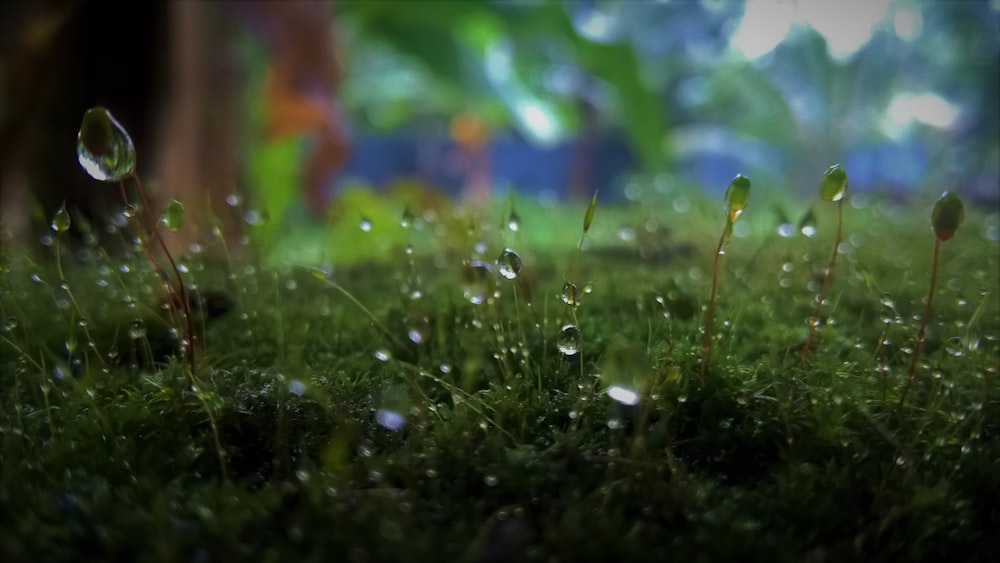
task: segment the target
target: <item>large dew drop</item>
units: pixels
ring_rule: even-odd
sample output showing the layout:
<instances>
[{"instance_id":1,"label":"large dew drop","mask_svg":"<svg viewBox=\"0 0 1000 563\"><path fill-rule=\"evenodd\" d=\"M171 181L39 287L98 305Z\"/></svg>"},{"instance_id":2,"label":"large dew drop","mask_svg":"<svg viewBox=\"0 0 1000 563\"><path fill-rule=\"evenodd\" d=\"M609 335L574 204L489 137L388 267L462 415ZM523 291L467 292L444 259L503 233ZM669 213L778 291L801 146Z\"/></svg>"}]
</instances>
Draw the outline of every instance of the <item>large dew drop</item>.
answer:
<instances>
[{"instance_id":1,"label":"large dew drop","mask_svg":"<svg viewBox=\"0 0 1000 563\"><path fill-rule=\"evenodd\" d=\"M633 390L620 385L612 385L607 388L606 392L609 397L624 405L631 406L637 405L639 401L639 395Z\"/></svg>"},{"instance_id":2,"label":"large dew drop","mask_svg":"<svg viewBox=\"0 0 1000 563\"><path fill-rule=\"evenodd\" d=\"M469 263L464 267L463 276L463 294L464 298L475 305L479 305L484 303L489 299L493 292L495 287L495 277L491 266L487 263L479 261L474 261Z\"/></svg>"},{"instance_id":3,"label":"large dew drop","mask_svg":"<svg viewBox=\"0 0 1000 563\"><path fill-rule=\"evenodd\" d=\"M522 261L519 255L513 249L507 248L502 251L497 260L499 274L508 280L512 280L517 278L522 268Z\"/></svg>"},{"instance_id":4,"label":"large dew drop","mask_svg":"<svg viewBox=\"0 0 1000 563\"><path fill-rule=\"evenodd\" d=\"M582 335L579 329L575 325L569 324L562 327L557 337L556 343L559 350L562 354L569 356L579 353L582 342Z\"/></svg>"},{"instance_id":5,"label":"large dew drop","mask_svg":"<svg viewBox=\"0 0 1000 563\"><path fill-rule=\"evenodd\" d=\"M90 176L97 180L105 182L115 182L120 181L132 174L135 167L135 149L131 139L125 129L110 113L106 108L99 106L86 110L78 135L77 151L79 163Z\"/></svg>"}]
</instances>

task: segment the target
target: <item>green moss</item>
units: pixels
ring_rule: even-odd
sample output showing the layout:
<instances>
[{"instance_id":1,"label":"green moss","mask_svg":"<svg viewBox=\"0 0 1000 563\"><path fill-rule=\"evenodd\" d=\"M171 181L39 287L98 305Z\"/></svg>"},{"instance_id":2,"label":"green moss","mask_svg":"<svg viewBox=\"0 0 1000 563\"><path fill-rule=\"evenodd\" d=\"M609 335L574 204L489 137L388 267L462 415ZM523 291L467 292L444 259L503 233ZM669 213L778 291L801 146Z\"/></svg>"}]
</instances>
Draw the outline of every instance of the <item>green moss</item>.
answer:
<instances>
[{"instance_id":1,"label":"green moss","mask_svg":"<svg viewBox=\"0 0 1000 563\"><path fill-rule=\"evenodd\" d=\"M228 294L234 306L204 309L197 396L192 393L184 359L172 358L170 323L160 317L158 282L142 256L112 257L85 243L63 256L61 277L50 260L56 247L2 248L0 277L0 556L5 560L287 560L406 561L575 558L634 560L931 560L946 556L985 562L996 550L997 499L1000 494L1000 399L997 389L1000 319L996 216L966 209L966 223L941 257L943 273L911 397L898 405L930 268L924 205L858 200L844 219L848 239L817 335L823 342L803 368L798 358L826 262L809 239L780 237L766 213L744 216L724 263L727 287L717 306L711 370L700 382L701 314L711 275L706 259L717 242L717 202L678 192L624 206L604 206L590 227L583 252L577 249L584 206L549 208L518 200L519 231L501 231L504 213L428 217L414 204L408 227L393 231L405 207L370 210L386 240L362 260L353 249L374 239L346 213L334 245L320 226L294 231L260 260L229 264L196 254L183 259L189 283ZM497 280L497 296L478 306L463 298L463 260L490 261L508 246L523 259L517 280ZM566 357L555 348L558 332L570 322L582 332L581 354ZM639 401L633 407L608 397L606 386L631 380ZM569 269L579 287L577 307L567 307L560 295ZM214 417L229 474L223 479L206 406ZM134 319L142 319L146 334L133 340L128 333ZM298 250L293 260L279 253L288 244ZM83 312L67 302L66 282Z\"/></svg>"}]
</instances>

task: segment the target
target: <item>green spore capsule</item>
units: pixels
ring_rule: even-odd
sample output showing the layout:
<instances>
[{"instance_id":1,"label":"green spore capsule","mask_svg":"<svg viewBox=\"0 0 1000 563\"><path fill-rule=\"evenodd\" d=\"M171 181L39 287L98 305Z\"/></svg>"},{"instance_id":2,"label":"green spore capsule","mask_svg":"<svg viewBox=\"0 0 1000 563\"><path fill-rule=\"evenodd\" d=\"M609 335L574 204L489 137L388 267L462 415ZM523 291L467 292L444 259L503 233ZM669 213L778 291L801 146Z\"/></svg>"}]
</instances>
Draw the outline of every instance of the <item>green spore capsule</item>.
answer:
<instances>
[{"instance_id":1,"label":"green spore capsule","mask_svg":"<svg viewBox=\"0 0 1000 563\"><path fill-rule=\"evenodd\" d=\"M173 198L167 206L161 219L162 221L171 231L176 232L180 230L183 225L184 219L184 205L179 201Z\"/></svg>"},{"instance_id":2,"label":"green spore capsule","mask_svg":"<svg viewBox=\"0 0 1000 563\"><path fill-rule=\"evenodd\" d=\"M106 108L99 106L86 110L78 133L77 152L79 163L90 176L97 180L105 182L117 182L131 175L135 167L136 156L134 145L126 130L111 114Z\"/></svg>"},{"instance_id":3,"label":"green spore capsule","mask_svg":"<svg viewBox=\"0 0 1000 563\"><path fill-rule=\"evenodd\" d=\"M848 177L846 172L840 164L835 164L827 169L822 178L820 184L820 197L824 200L830 202L837 202L843 199L846 194L848 186Z\"/></svg>"},{"instance_id":4,"label":"green spore capsule","mask_svg":"<svg viewBox=\"0 0 1000 563\"><path fill-rule=\"evenodd\" d=\"M60 233L66 232L71 227L71 219L65 207L65 202L63 204L53 217L50 225L53 231Z\"/></svg>"},{"instance_id":5,"label":"green spore capsule","mask_svg":"<svg viewBox=\"0 0 1000 563\"><path fill-rule=\"evenodd\" d=\"M964 220L964 206L959 196L953 192L945 191L937 201L934 207L932 215L932 223L935 234L941 241L946 241L951 239L955 234L959 226Z\"/></svg>"},{"instance_id":6,"label":"green spore capsule","mask_svg":"<svg viewBox=\"0 0 1000 563\"><path fill-rule=\"evenodd\" d=\"M727 204L727 213L729 222L732 223L740 216L745 209L750 195L751 182L748 178L741 174L737 174L735 178L731 181L726 190L725 197Z\"/></svg>"}]
</instances>

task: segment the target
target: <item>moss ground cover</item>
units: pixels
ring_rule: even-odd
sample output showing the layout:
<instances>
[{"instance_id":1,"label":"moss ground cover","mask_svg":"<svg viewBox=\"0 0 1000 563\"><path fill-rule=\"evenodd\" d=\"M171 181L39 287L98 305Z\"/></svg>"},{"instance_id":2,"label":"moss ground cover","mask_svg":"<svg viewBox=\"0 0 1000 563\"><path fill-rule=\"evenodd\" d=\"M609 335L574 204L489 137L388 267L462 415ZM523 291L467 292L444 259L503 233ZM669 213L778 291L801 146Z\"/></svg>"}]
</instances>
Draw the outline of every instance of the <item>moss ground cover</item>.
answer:
<instances>
[{"instance_id":1,"label":"moss ground cover","mask_svg":"<svg viewBox=\"0 0 1000 563\"><path fill-rule=\"evenodd\" d=\"M158 278L141 252L113 256L94 245L70 209L76 243L55 231L36 247L4 243L0 268L0 556L5 560L543 561L564 560L923 561L949 556L986 562L1000 552L996 531L1000 522L1000 265L999 214L968 206L963 226L940 252L934 302L911 387L901 403L931 273L931 198L901 204L860 193L847 198L836 276L816 324L808 364L800 361L828 261L835 224L821 217L817 239L778 230L789 204L762 189L736 225L720 271L709 364L702 373L703 324L722 209L717 199L678 189L655 196L651 187L635 202L597 207L543 206L520 198L476 211L421 207L419 202L370 198L342 209L335 223L274 230L226 253L218 240L177 260L196 306L190 307L202 341L194 373L175 345L178 332L162 302ZM577 328L569 344L559 338L568 324Z\"/></svg>"}]
</instances>

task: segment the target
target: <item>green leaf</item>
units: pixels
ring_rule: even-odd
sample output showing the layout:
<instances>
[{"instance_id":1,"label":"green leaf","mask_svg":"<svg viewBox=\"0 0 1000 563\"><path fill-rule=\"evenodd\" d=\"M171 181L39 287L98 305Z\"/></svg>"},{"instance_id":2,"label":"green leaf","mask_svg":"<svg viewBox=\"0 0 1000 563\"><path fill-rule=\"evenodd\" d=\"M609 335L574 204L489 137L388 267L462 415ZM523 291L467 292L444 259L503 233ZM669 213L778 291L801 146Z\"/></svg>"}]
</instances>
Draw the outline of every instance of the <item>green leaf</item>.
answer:
<instances>
[{"instance_id":1,"label":"green leaf","mask_svg":"<svg viewBox=\"0 0 1000 563\"><path fill-rule=\"evenodd\" d=\"M848 185L848 177L841 164L835 164L827 169L823 176L820 185L820 195L823 200L831 202L836 202L841 200L845 196Z\"/></svg>"},{"instance_id":2,"label":"green leaf","mask_svg":"<svg viewBox=\"0 0 1000 563\"><path fill-rule=\"evenodd\" d=\"M940 240L945 241L951 239L964 219L964 206L962 201L958 195L953 192L945 191L936 203L932 215L932 223L935 234Z\"/></svg>"}]
</instances>

